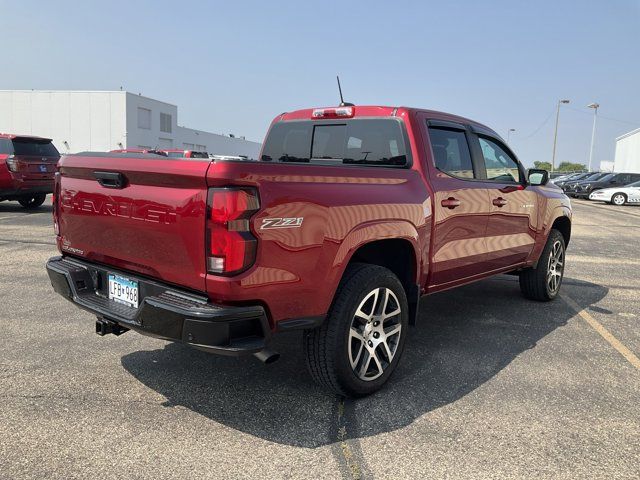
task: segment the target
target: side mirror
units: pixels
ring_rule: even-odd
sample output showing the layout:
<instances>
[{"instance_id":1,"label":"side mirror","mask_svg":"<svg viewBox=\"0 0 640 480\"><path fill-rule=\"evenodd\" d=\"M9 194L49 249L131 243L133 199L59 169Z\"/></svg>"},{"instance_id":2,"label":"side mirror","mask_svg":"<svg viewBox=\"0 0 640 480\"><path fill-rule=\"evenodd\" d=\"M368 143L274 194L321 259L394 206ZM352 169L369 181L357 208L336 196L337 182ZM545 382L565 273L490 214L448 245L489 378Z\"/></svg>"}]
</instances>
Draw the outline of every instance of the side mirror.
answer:
<instances>
[{"instance_id":1,"label":"side mirror","mask_svg":"<svg viewBox=\"0 0 640 480\"><path fill-rule=\"evenodd\" d=\"M542 186L547 184L549 180L549 175L548 171L540 169L529 169L527 174L529 184L535 186Z\"/></svg>"}]
</instances>

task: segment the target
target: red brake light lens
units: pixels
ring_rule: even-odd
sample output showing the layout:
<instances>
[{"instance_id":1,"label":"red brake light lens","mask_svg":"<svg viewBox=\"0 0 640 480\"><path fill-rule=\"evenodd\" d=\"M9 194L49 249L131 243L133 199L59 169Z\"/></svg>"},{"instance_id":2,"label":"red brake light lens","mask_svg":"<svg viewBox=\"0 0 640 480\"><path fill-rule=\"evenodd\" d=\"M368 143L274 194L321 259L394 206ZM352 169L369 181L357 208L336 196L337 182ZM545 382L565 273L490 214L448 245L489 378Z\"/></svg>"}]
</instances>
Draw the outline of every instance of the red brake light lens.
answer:
<instances>
[{"instance_id":1,"label":"red brake light lens","mask_svg":"<svg viewBox=\"0 0 640 480\"><path fill-rule=\"evenodd\" d=\"M247 269L254 263L257 249L257 239L250 233L249 218L260 208L257 193L254 189L232 188L209 188L208 209L207 272L223 275L230 275L239 273Z\"/></svg>"},{"instance_id":2,"label":"red brake light lens","mask_svg":"<svg viewBox=\"0 0 640 480\"><path fill-rule=\"evenodd\" d=\"M354 107L335 107L331 108L314 109L312 115L313 119L340 118L352 118L355 113Z\"/></svg>"},{"instance_id":3,"label":"red brake light lens","mask_svg":"<svg viewBox=\"0 0 640 480\"><path fill-rule=\"evenodd\" d=\"M52 197L52 212L54 227L54 232L57 237L60 233L59 222L58 223L59 215L59 209L61 178L60 173L56 172L54 176L54 191Z\"/></svg>"}]
</instances>

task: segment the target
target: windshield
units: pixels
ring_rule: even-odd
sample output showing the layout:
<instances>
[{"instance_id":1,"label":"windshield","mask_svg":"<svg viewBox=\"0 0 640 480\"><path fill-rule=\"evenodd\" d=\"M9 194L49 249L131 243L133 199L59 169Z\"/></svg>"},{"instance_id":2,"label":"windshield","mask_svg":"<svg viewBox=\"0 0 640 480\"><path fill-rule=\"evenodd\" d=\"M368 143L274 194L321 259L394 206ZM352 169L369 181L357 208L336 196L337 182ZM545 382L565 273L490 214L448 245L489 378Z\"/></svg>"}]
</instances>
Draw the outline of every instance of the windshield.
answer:
<instances>
[{"instance_id":1,"label":"windshield","mask_svg":"<svg viewBox=\"0 0 640 480\"><path fill-rule=\"evenodd\" d=\"M396 119L354 119L334 122L302 121L287 121L274 124L265 141L260 161L303 162L325 164L356 164L402 166L407 164L407 155L400 121Z\"/></svg>"},{"instance_id":2,"label":"windshield","mask_svg":"<svg viewBox=\"0 0 640 480\"><path fill-rule=\"evenodd\" d=\"M15 155L26 156L55 157L60 157L59 153L50 140L42 140L14 138L12 143Z\"/></svg>"},{"instance_id":3,"label":"windshield","mask_svg":"<svg viewBox=\"0 0 640 480\"><path fill-rule=\"evenodd\" d=\"M576 181L584 179L592 174L584 173L580 173L582 174L576 174L564 180L567 181Z\"/></svg>"},{"instance_id":4,"label":"windshield","mask_svg":"<svg viewBox=\"0 0 640 480\"><path fill-rule=\"evenodd\" d=\"M166 152L166 155L171 158L182 158L185 156L184 153L185 152Z\"/></svg>"},{"instance_id":5,"label":"windshield","mask_svg":"<svg viewBox=\"0 0 640 480\"><path fill-rule=\"evenodd\" d=\"M604 174L604 176L598 178L598 180L603 181L607 181L611 179L616 175L614 174Z\"/></svg>"}]
</instances>

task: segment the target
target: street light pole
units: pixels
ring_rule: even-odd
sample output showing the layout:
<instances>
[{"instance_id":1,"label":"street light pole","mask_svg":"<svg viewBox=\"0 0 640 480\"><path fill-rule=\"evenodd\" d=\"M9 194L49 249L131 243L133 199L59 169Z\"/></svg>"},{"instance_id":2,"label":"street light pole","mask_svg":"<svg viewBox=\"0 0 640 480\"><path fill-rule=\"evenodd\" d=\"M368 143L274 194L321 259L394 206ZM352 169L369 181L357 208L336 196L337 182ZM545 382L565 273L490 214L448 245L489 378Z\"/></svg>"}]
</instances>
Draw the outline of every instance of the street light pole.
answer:
<instances>
[{"instance_id":1,"label":"street light pole","mask_svg":"<svg viewBox=\"0 0 640 480\"><path fill-rule=\"evenodd\" d=\"M556 120L555 125L554 136L553 149L551 167L551 172L554 172L555 168L555 158L556 154L557 138L559 118L560 104L566 104L570 103L570 100L564 99L558 101L557 106Z\"/></svg>"},{"instance_id":2,"label":"street light pole","mask_svg":"<svg viewBox=\"0 0 640 480\"><path fill-rule=\"evenodd\" d=\"M511 132L515 132L516 130L512 128L510 128L509 130L508 128L507 143L508 145L509 143L509 141Z\"/></svg>"},{"instance_id":3,"label":"street light pole","mask_svg":"<svg viewBox=\"0 0 640 480\"><path fill-rule=\"evenodd\" d=\"M589 165L588 170L591 171L594 146L596 129L597 113L600 104L593 102L586 107L594 109L594 115L591 140L589 160Z\"/></svg>"}]
</instances>

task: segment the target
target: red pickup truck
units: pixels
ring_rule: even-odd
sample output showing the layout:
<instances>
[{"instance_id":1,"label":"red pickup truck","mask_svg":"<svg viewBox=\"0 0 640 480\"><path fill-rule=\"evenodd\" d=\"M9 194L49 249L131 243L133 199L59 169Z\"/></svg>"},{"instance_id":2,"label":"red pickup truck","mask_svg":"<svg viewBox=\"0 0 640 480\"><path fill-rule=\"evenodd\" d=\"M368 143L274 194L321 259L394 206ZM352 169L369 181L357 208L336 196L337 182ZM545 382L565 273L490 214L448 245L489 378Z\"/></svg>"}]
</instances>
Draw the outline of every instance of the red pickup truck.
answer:
<instances>
[{"instance_id":1,"label":"red pickup truck","mask_svg":"<svg viewBox=\"0 0 640 480\"><path fill-rule=\"evenodd\" d=\"M53 213L60 256L49 259L47 269L55 291L97 316L97 334L119 334L131 329L147 335L185 343L210 352L229 355L254 354L267 363L278 357L269 347L273 333L302 329L306 362L313 380L342 395L363 396L381 387L396 368L422 296L501 273L517 273L524 296L541 302L555 298L560 287L571 228L571 203L560 189L548 183L547 171L525 171L505 142L492 130L472 120L439 112L403 107L345 106L302 110L281 114L272 123L257 161L223 161L204 159L177 159L141 154L65 155L58 164Z\"/></svg>"},{"instance_id":2,"label":"red pickup truck","mask_svg":"<svg viewBox=\"0 0 640 480\"><path fill-rule=\"evenodd\" d=\"M7 200L17 200L24 208L35 208L43 204L48 193L52 193L54 184L54 173L60 156L51 139L38 137L0 133L0 201Z\"/></svg>"}]
</instances>

